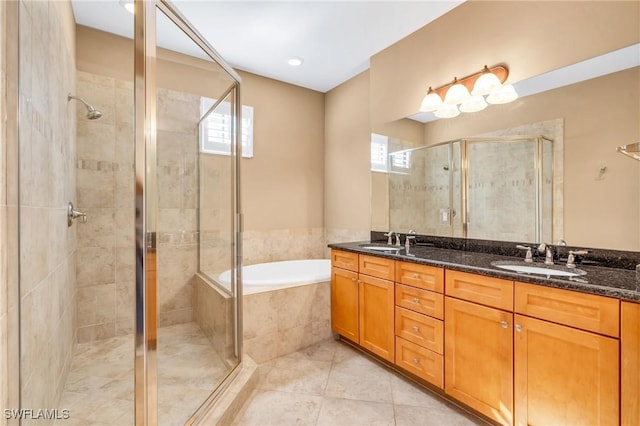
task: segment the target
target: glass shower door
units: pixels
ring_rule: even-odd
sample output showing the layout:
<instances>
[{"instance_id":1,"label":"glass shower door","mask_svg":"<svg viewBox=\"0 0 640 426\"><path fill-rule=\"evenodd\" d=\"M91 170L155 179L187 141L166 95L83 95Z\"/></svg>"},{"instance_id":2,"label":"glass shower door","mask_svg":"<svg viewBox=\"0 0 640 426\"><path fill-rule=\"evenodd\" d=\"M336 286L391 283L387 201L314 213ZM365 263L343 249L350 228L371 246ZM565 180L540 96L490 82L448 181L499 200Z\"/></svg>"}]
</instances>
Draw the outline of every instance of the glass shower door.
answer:
<instances>
[{"instance_id":1,"label":"glass shower door","mask_svg":"<svg viewBox=\"0 0 640 426\"><path fill-rule=\"evenodd\" d=\"M157 197L150 191L147 198L147 231L155 234L155 251L157 266L157 379L158 425L185 424L240 361L237 348L237 293L234 279L231 286L220 285L219 275L225 272L235 278L236 247L236 221L237 105L237 81L195 37L172 10L159 3L156 12L155 104L156 130L155 162L147 170L148 188L157 188Z\"/></svg>"}]
</instances>

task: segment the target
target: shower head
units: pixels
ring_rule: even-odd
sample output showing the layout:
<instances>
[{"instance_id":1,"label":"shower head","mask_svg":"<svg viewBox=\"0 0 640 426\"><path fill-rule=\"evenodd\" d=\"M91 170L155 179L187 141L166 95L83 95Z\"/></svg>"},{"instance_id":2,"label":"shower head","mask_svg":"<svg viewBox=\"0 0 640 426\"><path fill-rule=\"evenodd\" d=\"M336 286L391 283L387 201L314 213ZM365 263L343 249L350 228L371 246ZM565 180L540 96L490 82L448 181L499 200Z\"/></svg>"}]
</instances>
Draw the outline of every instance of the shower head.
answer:
<instances>
[{"instance_id":1,"label":"shower head","mask_svg":"<svg viewBox=\"0 0 640 426\"><path fill-rule=\"evenodd\" d=\"M93 106L86 102L83 98L75 96L68 94L68 101L69 101L73 99L77 100L84 104L87 109L87 113L86 115L87 119L91 120L95 120L101 118L103 114L99 111L94 108Z\"/></svg>"}]
</instances>

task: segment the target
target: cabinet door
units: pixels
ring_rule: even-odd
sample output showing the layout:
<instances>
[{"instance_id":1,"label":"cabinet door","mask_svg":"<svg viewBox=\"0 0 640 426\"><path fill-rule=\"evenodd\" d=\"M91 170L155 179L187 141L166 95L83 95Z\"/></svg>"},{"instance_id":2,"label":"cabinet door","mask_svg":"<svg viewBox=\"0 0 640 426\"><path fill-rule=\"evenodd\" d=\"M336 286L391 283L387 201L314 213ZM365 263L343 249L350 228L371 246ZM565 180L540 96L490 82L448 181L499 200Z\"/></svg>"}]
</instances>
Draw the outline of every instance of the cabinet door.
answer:
<instances>
[{"instance_id":1,"label":"cabinet door","mask_svg":"<svg viewBox=\"0 0 640 426\"><path fill-rule=\"evenodd\" d=\"M594 425L619 424L619 340L572 328L527 317L515 315L515 420L517 425L541 425L545 424L570 425Z\"/></svg>"},{"instance_id":2,"label":"cabinet door","mask_svg":"<svg viewBox=\"0 0 640 426\"><path fill-rule=\"evenodd\" d=\"M389 361L394 362L394 286L393 282L360 274L359 294L360 342L361 346Z\"/></svg>"},{"instance_id":3,"label":"cabinet door","mask_svg":"<svg viewBox=\"0 0 640 426\"><path fill-rule=\"evenodd\" d=\"M512 324L513 314L468 302L445 297L445 392L450 395L498 422L507 425L512 424L513 396L513 337Z\"/></svg>"},{"instance_id":4,"label":"cabinet door","mask_svg":"<svg viewBox=\"0 0 640 426\"><path fill-rule=\"evenodd\" d=\"M333 331L357 343L359 338L358 319L358 305L359 301L358 294L359 290L358 283L358 274L354 272L333 267L331 279L331 322Z\"/></svg>"},{"instance_id":5,"label":"cabinet door","mask_svg":"<svg viewBox=\"0 0 640 426\"><path fill-rule=\"evenodd\" d=\"M621 396L622 400L621 405L621 425L640 425L640 303L622 302L621 327L621 344L622 352L621 357L622 361L621 370Z\"/></svg>"}]
</instances>

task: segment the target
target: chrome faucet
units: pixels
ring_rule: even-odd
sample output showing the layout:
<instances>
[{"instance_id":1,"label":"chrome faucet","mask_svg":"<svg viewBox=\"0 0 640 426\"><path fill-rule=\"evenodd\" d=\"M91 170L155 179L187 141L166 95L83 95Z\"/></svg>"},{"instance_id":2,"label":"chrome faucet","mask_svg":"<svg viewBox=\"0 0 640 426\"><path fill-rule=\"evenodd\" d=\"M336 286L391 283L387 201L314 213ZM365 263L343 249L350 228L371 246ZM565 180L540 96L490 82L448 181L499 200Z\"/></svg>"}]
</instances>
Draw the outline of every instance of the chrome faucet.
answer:
<instances>
[{"instance_id":1,"label":"chrome faucet","mask_svg":"<svg viewBox=\"0 0 640 426\"><path fill-rule=\"evenodd\" d=\"M566 267L569 268L574 268L576 267L575 262L575 255L585 255L589 253L589 251L587 250L570 250L568 255Z\"/></svg>"},{"instance_id":2,"label":"chrome faucet","mask_svg":"<svg viewBox=\"0 0 640 426\"><path fill-rule=\"evenodd\" d=\"M416 233L414 230L410 230L407 234L405 240L405 248L407 251L408 252L411 245L411 241L416 239Z\"/></svg>"},{"instance_id":3,"label":"chrome faucet","mask_svg":"<svg viewBox=\"0 0 640 426\"><path fill-rule=\"evenodd\" d=\"M397 233L395 234L396 240L396 241L395 245L397 246L401 246L400 237L401 236Z\"/></svg>"},{"instance_id":4,"label":"chrome faucet","mask_svg":"<svg viewBox=\"0 0 640 426\"><path fill-rule=\"evenodd\" d=\"M532 263L533 261L532 248L528 246L521 245L517 245L516 248L523 250L526 250L526 254L525 257L524 262L528 263Z\"/></svg>"},{"instance_id":5,"label":"chrome faucet","mask_svg":"<svg viewBox=\"0 0 640 426\"><path fill-rule=\"evenodd\" d=\"M554 247L546 243L541 243L538 247L538 252L541 252L539 253L545 252L545 259L544 263L547 265L553 265L554 263Z\"/></svg>"},{"instance_id":6,"label":"chrome faucet","mask_svg":"<svg viewBox=\"0 0 640 426\"><path fill-rule=\"evenodd\" d=\"M390 245L394 244L393 243L392 238L394 234L394 232L393 231L389 231L389 232L384 234L384 236L387 236L388 238L387 244Z\"/></svg>"}]
</instances>

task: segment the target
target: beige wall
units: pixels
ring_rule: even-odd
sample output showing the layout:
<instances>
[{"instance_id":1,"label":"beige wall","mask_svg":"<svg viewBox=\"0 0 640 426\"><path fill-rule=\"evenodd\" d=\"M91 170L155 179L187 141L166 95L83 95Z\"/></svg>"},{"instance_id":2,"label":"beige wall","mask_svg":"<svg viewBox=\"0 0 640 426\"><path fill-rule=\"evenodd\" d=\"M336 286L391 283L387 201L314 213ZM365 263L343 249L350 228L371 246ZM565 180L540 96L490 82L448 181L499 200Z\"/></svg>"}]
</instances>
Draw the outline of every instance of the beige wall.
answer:
<instances>
[{"instance_id":1,"label":"beige wall","mask_svg":"<svg viewBox=\"0 0 640 426\"><path fill-rule=\"evenodd\" d=\"M640 2L634 1L625 2L605 1L596 2L550 1L468 1L438 19L370 58L372 123L389 122L416 113L428 86L438 87L452 81L454 76L461 77L479 71L483 65L507 64L510 71L509 82L519 81L542 73L636 43L640 40L639 26Z\"/></svg>"},{"instance_id":2,"label":"beige wall","mask_svg":"<svg viewBox=\"0 0 640 426\"><path fill-rule=\"evenodd\" d=\"M370 231L371 216L370 197L371 191L370 168L370 134L371 128L369 122L369 72L366 71L326 93L325 126L325 162L324 166L325 186L324 208L325 222L325 235L328 243L367 239Z\"/></svg>"}]
</instances>

